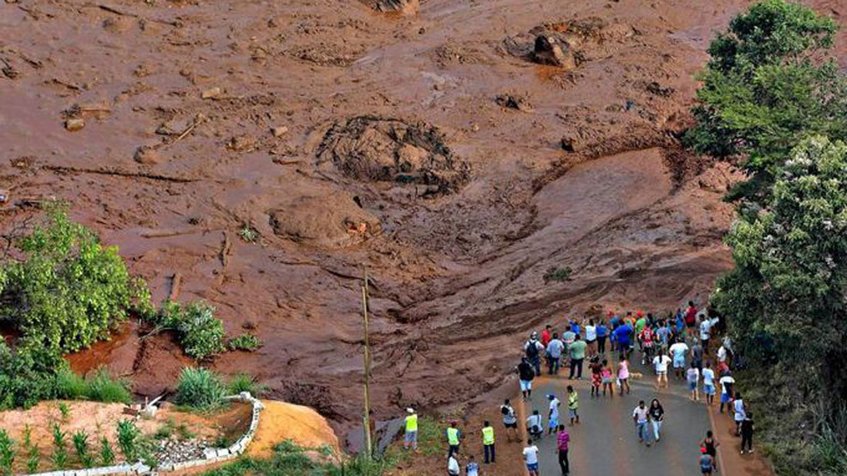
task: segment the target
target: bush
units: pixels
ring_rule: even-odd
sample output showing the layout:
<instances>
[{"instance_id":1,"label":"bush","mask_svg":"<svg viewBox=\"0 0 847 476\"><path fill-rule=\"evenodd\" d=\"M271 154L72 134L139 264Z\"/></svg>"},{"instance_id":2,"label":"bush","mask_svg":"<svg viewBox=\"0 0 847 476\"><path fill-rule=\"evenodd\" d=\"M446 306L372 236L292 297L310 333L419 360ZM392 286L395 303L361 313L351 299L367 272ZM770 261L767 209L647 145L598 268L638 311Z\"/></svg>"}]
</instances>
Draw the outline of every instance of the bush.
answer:
<instances>
[{"instance_id":1,"label":"bush","mask_svg":"<svg viewBox=\"0 0 847 476\"><path fill-rule=\"evenodd\" d=\"M100 461L102 466L109 466L115 463L115 454L113 449L110 443L106 437L101 437Z\"/></svg>"},{"instance_id":2,"label":"bush","mask_svg":"<svg viewBox=\"0 0 847 476\"><path fill-rule=\"evenodd\" d=\"M261 345L259 338L254 335L246 333L229 340L228 344L229 350L242 350L252 352L258 349Z\"/></svg>"},{"instance_id":3,"label":"bush","mask_svg":"<svg viewBox=\"0 0 847 476\"><path fill-rule=\"evenodd\" d=\"M67 367L67 363L61 356L44 349L19 349L12 351L0 338L0 410L10 409L20 407L28 408L42 400L52 399L56 398L57 392L56 372Z\"/></svg>"},{"instance_id":4,"label":"bush","mask_svg":"<svg viewBox=\"0 0 847 476\"><path fill-rule=\"evenodd\" d=\"M267 391L267 387L257 382L255 378L245 373L240 373L231 378L228 384L228 393L232 395L241 393L242 392L248 392L254 396L259 396Z\"/></svg>"},{"instance_id":5,"label":"bush","mask_svg":"<svg viewBox=\"0 0 847 476\"><path fill-rule=\"evenodd\" d=\"M15 452L14 443L5 430L0 429L0 472L5 475L12 475L12 467L15 457Z\"/></svg>"},{"instance_id":6,"label":"bush","mask_svg":"<svg viewBox=\"0 0 847 476\"><path fill-rule=\"evenodd\" d=\"M567 267L560 268L556 267L550 267L548 269L543 277L545 283L550 282L548 281L563 282L569 280L572 272L571 268Z\"/></svg>"},{"instance_id":7,"label":"bush","mask_svg":"<svg viewBox=\"0 0 847 476\"><path fill-rule=\"evenodd\" d=\"M214 317L214 307L202 302L192 302L183 308L180 304L170 301L165 304L156 320L156 324L162 328L176 330L180 344L187 355L197 360L201 360L221 352L225 350L224 339L225 334L222 321Z\"/></svg>"},{"instance_id":8,"label":"bush","mask_svg":"<svg viewBox=\"0 0 847 476\"><path fill-rule=\"evenodd\" d=\"M56 397L62 399L75 400L88 398L88 386L83 378L74 372L69 367L65 367L58 370L56 374Z\"/></svg>"},{"instance_id":9,"label":"bush","mask_svg":"<svg viewBox=\"0 0 847 476\"><path fill-rule=\"evenodd\" d=\"M88 439L89 437L85 431L81 430L72 435L72 441L78 458L85 468L93 467L94 461L89 451Z\"/></svg>"},{"instance_id":10,"label":"bush","mask_svg":"<svg viewBox=\"0 0 847 476\"><path fill-rule=\"evenodd\" d=\"M141 436L141 432L132 420L123 420L118 423L117 428L118 444L127 462L133 464L138 461L139 453L139 441Z\"/></svg>"},{"instance_id":11,"label":"bush","mask_svg":"<svg viewBox=\"0 0 847 476\"><path fill-rule=\"evenodd\" d=\"M54 424L52 428L53 434L53 446L54 448L52 456L52 462L55 468L60 470L66 468L68 460L66 433L62 431L58 424Z\"/></svg>"},{"instance_id":12,"label":"bush","mask_svg":"<svg viewBox=\"0 0 847 476\"><path fill-rule=\"evenodd\" d=\"M221 379L217 374L207 369L201 368L185 368L181 372L177 386L176 397L176 404L203 411L215 409L223 403L224 392L225 388Z\"/></svg>"},{"instance_id":13,"label":"bush","mask_svg":"<svg viewBox=\"0 0 847 476\"><path fill-rule=\"evenodd\" d=\"M129 384L123 380L112 378L108 371L104 368L99 368L93 377L86 381L87 387L87 396L89 400L107 403L122 403L129 404L132 400L132 395L129 389Z\"/></svg>"}]
</instances>

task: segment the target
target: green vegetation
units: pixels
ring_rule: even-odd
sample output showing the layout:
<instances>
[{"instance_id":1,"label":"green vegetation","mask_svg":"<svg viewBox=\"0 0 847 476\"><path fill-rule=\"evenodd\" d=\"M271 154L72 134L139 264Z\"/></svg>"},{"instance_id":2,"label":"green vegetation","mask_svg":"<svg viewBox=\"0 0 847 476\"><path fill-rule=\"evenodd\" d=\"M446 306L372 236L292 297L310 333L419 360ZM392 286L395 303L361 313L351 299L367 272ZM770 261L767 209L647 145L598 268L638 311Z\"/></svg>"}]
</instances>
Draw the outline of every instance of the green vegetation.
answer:
<instances>
[{"instance_id":1,"label":"green vegetation","mask_svg":"<svg viewBox=\"0 0 847 476\"><path fill-rule=\"evenodd\" d=\"M826 56L826 50L832 46L836 25L832 19L820 16L807 7L782 0L766 0L754 5L731 21L728 32L719 35L709 46L711 59L701 77L703 85L697 92L699 103L693 110L698 125L687 132L686 140L698 152L722 158L744 155L746 168L752 179L736 189L731 198L744 198L766 201L770 186L792 148L802 139L812 134L826 135L834 139L847 137L847 82L833 59Z\"/></svg>"},{"instance_id":2,"label":"green vegetation","mask_svg":"<svg viewBox=\"0 0 847 476\"><path fill-rule=\"evenodd\" d=\"M744 358L748 368L738 379L748 403L753 407L762 439L779 474L847 474L847 406L843 401L847 386L843 367L847 354L847 179L847 147L841 141L847 137L847 79L826 51L832 45L837 23L801 5L778 0L764 0L732 20L728 31L710 44L711 60L702 76L703 86L698 92L699 104L693 111L698 123L685 137L696 151L723 158L742 157L750 179L738 186L729 198L739 200L739 218L725 239L731 247L736 268L720 278L711 301L727 319L736 352ZM804 377L795 378L800 368Z\"/></svg>"},{"instance_id":3,"label":"green vegetation","mask_svg":"<svg viewBox=\"0 0 847 476\"><path fill-rule=\"evenodd\" d=\"M106 437L102 437L100 441L101 445L100 454L100 462L102 466L109 466L115 463L115 455L114 450Z\"/></svg>"},{"instance_id":4,"label":"green vegetation","mask_svg":"<svg viewBox=\"0 0 847 476\"><path fill-rule=\"evenodd\" d=\"M197 410L206 411L215 409L219 407L223 404L222 398L225 392L225 388L224 384L219 376L210 370L202 368L185 368L181 372L177 386L176 396L175 400L178 405L182 405Z\"/></svg>"},{"instance_id":5,"label":"green vegetation","mask_svg":"<svg viewBox=\"0 0 847 476\"><path fill-rule=\"evenodd\" d=\"M239 233L239 235L242 240L249 243L253 243L256 242L259 236L258 232L248 224L244 224Z\"/></svg>"},{"instance_id":6,"label":"green vegetation","mask_svg":"<svg viewBox=\"0 0 847 476\"><path fill-rule=\"evenodd\" d=\"M40 459L40 454L37 445L34 445L32 441L32 433L30 425L26 425L23 434L23 443L22 450L27 456L26 464L27 472L31 474L37 472L38 466Z\"/></svg>"},{"instance_id":7,"label":"green vegetation","mask_svg":"<svg viewBox=\"0 0 847 476\"><path fill-rule=\"evenodd\" d=\"M559 268L561 267L550 267L546 272L543 278L546 283L552 281L559 282L563 282L569 280L572 272L571 268L567 267Z\"/></svg>"},{"instance_id":8,"label":"green vegetation","mask_svg":"<svg viewBox=\"0 0 847 476\"><path fill-rule=\"evenodd\" d=\"M230 350L242 350L252 352L258 349L261 345L259 338L254 335L246 333L237 337L230 339L227 346Z\"/></svg>"},{"instance_id":9,"label":"green vegetation","mask_svg":"<svg viewBox=\"0 0 847 476\"><path fill-rule=\"evenodd\" d=\"M305 452L313 449L300 447L288 440L276 445L273 456L267 459L241 458L232 463L227 464L219 468L205 473L205 476L239 476L248 475L279 476L303 475L348 476L380 476L384 474L395 466L395 460L387 458L370 460L363 458L357 458L340 464L330 461L314 461Z\"/></svg>"},{"instance_id":10,"label":"green vegetation","mask_svg":"<svg viewBox=\"0 0 847 476\"><path fill-rule=\"evenodd\" d=\"M70 407L64 402L60 402L57 406L61 416L61 422L66 423L70 420L71 412Z\"/></svg>"},{"instance_id":11,"label":"green vegetation","mask_svg":"<svg viewBox=\"0 0 847 476\"><path fill-rule=\"evenodd\" d=\"M52 461L54 468L61 470L66 468L68 463L68 455L67 448L66 433L62 431L58 424L54 424L52 428L53 434L53 448Z\"/></svg>"},{"instance_id":12,"label":"green vegetation","mask_svg":"<svg viewBox=\"0 0 847 476\"><path fill-rule=\"evenodd\" d=\"M134 463L139 459L140 453L140 448L141 432L132 420L123 420L118 423L117 428L118 444L127 462Z\"/></svg>"},{"instance_id":13,"label":"green vegetation","mask_svg":"<svg viewBox=\"0 0 847 476\"><path fill-rule=\"evenodd\" d=\"M98 369L90 378L84 379L67 368L62 368L56 374L56 397L66 399L82 399L110 403L130 403L132 398L128 382L112 378L107 369L103 368Z\"/></svg>"},{"instance_id":14,"label":"green vegetation","mask_svg":"<svg viewBox=\"0 0 847 476\"><path fill-rule=\"evenodd\" d=\"M88 435L85 431L81 430L72 435L72 440L78 459L86 469L94 466L94 460L89 451Z\"/></svg>"},{"instance_id":15,"label":"green vegetation","mask_svg":"<svg viewBox=\"0 0 847 476\"><path fill-rule=\"evenodd\" d=\"M12 475L12 467L15 457L15 451L14 442L5 430L0 429L0 474L7 475Z\"/></svg>"},{"instance_id":16,"label":"green vegetation","mask_svg":"<svg viewBox=\"0 0 847 476\"><path fill-rule=\"evenodd\" d=\"M200 360L212 356L225 350L224 339L225 334L222 321L214 317L214 307L202 302L192 302L184 307L177 302L166 302L155 322L160 329L172 329L177 332L179 341L186 354L195 359Z\"/></svg>"},{"instance_id":17,"label":"green vegetation","mask_svg":"<svg viewBox=\"0 0 847 476\"><path fill-rule=\"evenodd\" d=\"M245 373L240 373L231 378L227 385L228 393L232 395L241 393L242 392L248 392L254 396L259 396L267 391L267 387L257 382L255 378Z\"/></svg>"},{"instance_id":18,"label":"green vegetation","mask_svg":"<svg viewBox=\"0 0 847 476\"><path fill-rule=\"evenodd\" d=\"M0 410L4 410L19 407L28 408L42 400L56 398L56 371L67 367L67 363L58 355L44 349L20 349L13 351L6 345L4 341L0 340Z\"/></svg>"}]
</instances>

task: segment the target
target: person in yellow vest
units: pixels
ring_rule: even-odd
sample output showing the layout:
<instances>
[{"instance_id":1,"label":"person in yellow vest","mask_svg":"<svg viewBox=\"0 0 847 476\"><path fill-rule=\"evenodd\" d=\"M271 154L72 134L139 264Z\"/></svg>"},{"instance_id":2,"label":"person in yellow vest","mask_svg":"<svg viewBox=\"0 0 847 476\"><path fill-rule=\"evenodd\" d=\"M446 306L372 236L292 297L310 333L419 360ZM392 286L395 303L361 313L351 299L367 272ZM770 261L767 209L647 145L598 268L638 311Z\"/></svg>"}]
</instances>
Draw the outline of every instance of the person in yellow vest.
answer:
<instances>
[{"instance_id":1,"label":"person in yellow vest","mask_svg":"<svg viewBox=\"0 0 847 476\"><path fill-rule=\"evenodd\" d=\"M451 421L450 426L446 431L449 449L448 450L448 456L452 456L454 454L458 454L460 442L462 436L460 431L457 427L457 421Z\"/></svg>"},{"instance_id":2,"label":"person in yellow vest","mask_svg":"<svg viewBox=\"0 0 847 476\"><path fill-rule=\"evenodd\" d=\"M484 421L484 425L482 431L484 451L484 464L495 463L495 441L494 430L489 421Z\"/></svg>"},{"instance_id":3,"label":"person in yellow vest","mask_svg":"<svg viewBox=\"0 0 847 476\"><path fill-rule=\"evenodd\" d=\"M416 451L417 449L418 416L412 407L406 409L408 414L405 418L404 448L407 449L411 448Z\"/></svg>"}]
</instances>

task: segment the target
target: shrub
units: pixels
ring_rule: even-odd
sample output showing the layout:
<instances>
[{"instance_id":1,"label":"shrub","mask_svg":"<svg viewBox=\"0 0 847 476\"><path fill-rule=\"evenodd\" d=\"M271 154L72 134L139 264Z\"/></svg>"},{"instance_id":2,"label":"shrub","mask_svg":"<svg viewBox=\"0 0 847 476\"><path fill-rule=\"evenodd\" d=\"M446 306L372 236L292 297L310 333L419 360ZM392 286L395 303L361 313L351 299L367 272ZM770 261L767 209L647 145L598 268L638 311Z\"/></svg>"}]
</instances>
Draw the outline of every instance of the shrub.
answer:
<instances>
[{"instance_id":1,"label":"shrub","mask_svg":"<svg viewBox=\"0 0 847 476\"><path fill-rule=\"evenodd\" d=\"M68 456L66 444L66 433L62 431L58 424L54 424L52 428L53 436L53 446L54 450L52 456L52 462L54 467L59 470L67 468Z\"/></svg>"},{"instance_id":2,"label":"shrub","mask_svg":"<svg viewBox=\"0 0 847 476\"><path fill-rule=\"evenodd\" d=\"M141 435L140 431L134 422L130 420L123 420L118 423L117 428L118 444L127 462L132 464L138 460L139 454L139 440Z\"/></svg>"},{"instance_id":3,"label":"shrub","mask_svg":"<svg viewBox=\"0 0 847 476\"><path fill-rule=\"evenodd\" d=\"M113 449L110 443L106 437L101 437L100 461L103 466L108 466L112 465L115 461L115 454Z\"/></svg>"},{"instance_id":4,"label":"shrub","mask_svg":"<svg viewBox=\"0 0 847 476\"><path fill-rule=\"evenodd\" d=\"M90 455L88 441L89 436L85 431L81 430L72 435L72 441L78 458L85 468L89 468L93 466L94 462L92 456Z\"/></svg>"},{"instance_id":5,"label":"shrub","mask_svg":"<svg viewBox=\"0 0 847 476\"><path fill-rule=\"evenodd\" d=\"M543 278L546 284L548 281L563 282L569 280L572 270L568 267L558 268L560 267L550 267L546 272Z\"/></svg>"},{"instance_id":6,"label":"shrub","mask_svg":"<svg viewBox=\"0 0 847 476\"><path fill-rule=\"evenodd\" d=\"M252 352L258 349L261 345L259 338L254 335L246 333L237 337L230 339L228 343L229 350L242 350Z\"/></svg>"},{"instance_id":7,"label":"shrub","mask_svg":"<svg viewBox=\"0 0 847 476\"><path fill-rule=\"evenodd\" d=\"M177 386L176 397L176 403L191 408L201 410L210 410L218 407L222 404L225 388L219 376L210 370L202 368L185 368L181 372Z\"/></svg>"},{"instance_id":8,"label":"shrub","mask_svg":"<svg viewBox=\"0 0 847 476\"><path fill-rule=\"evenodd\" d=\"M88 397L88 387L84 379L67 367L65 367L57 371L56 376L56 397L58 398L71 400L84 399Z\"/></svg>"},{"instance_id":9,"label":"shrub","mask_svg":"<svg viewBox=\"0 0 847 476\"><path fill-rule=\"evenodd\" d=\"M55 398L57 393L55 373L58 369L66 368L67 364L61 356L44 349L17 349L13 352L0 338L0 409L9 409L19 407L28 408L42 400Z\"/></svg>"},{"instance_id":10,"label":"shrub","mask_svg":"<svg viewBox=\"0 0 847 476\"><path fill-rule=\"evenodd\" d=\"M259 396L267 391L267 387L257 382L255 378L245 373L240 373L231 378L228 384L228 393L232 395L247 391L254 396Z\"/></svg>"},{"instance_id":11,"label":"shrub","mask_svg":"<svg viewBox=\"0 0 847 476\"><path fill-rule=\"evenodd\" d=\"M176 330L180 344L187 355L197 360L201 360L221 352L225 350L224 339L225 334L222 321L214 317L214 307L202 302L193 302L183 307L177 303L169 301L165 303L155 323L162 328Z\"/></svg>"},{"instance_id":12,"label":"shrub","mask_svg":"<svg viewBox=\"0 0 847 476\"><path fill-rule=\"evenodd\" d=\"M5 430L0 429L0 471L5 475L12 475L12 467L15 457L15 452L14 443Z\"/></svg>"},{"instance_id":13,"label":"shrub","mask_svg":"<svg viewBox=\"0 0 847 476\"><path fill-rule=\"evenodd\" d=\"M132 395L129 389L129 384L123 380L112 378L108 371L104 368L99 368L91 379L86 382L87 386L87 395L90 400L108 403L122 403L129 404L132 400Z\"/></svg>"}]
</instances>

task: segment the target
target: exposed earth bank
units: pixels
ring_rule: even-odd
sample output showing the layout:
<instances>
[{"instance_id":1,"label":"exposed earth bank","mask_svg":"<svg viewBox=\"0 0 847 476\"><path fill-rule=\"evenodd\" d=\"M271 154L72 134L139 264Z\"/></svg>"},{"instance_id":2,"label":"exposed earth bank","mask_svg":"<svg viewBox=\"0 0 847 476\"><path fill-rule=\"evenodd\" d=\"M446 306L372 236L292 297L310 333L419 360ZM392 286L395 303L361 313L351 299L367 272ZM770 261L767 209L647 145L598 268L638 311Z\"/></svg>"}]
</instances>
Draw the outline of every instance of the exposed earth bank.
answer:
<instances>
[{"instance_id":1,"label":"exposed earth bank","mask_svg":"<svg viewBox=\"0 0 847 476\"><path fill-rule=\"evenodd\" d=\"M51 196L69 201L73 216L97 229L106 243L118 245L134 271L147 279L158 302L168 296L175 272L182 276L181 300L203 298L216 305L229 333L255 332L265 345L256 353L227 353L213 367L228 374L248 370L272 388L271 397L314 407L341 429L357 424L361 399L361 265L372 275L375 415L394 418L407 406L431 407L468 400L500 385L515 362L515 345L529 329L566 314L613 307L674 308L684 298L705 296L715 276L732 264L720 238L732 221L732 207L720 199L739 176L732 167L689 155L679 145L708 41L747 1L640 0L561 2L510 0L333 1L329 0L243 1L223 5L199 1L20 1L0 4L0 143L4 144L0 186L10 196L0 217L6 233L30 214L26 205ZM180 368L191 363L165 335L141 341L130 324L112 341L73 358L74 367L83 371L102 363L133 379L135 391L152 396L176 380ZM838 20L838 0L808 2ZM246 228L259 234L253 243L239 237Z\"/></svg>"}]
</instances>

